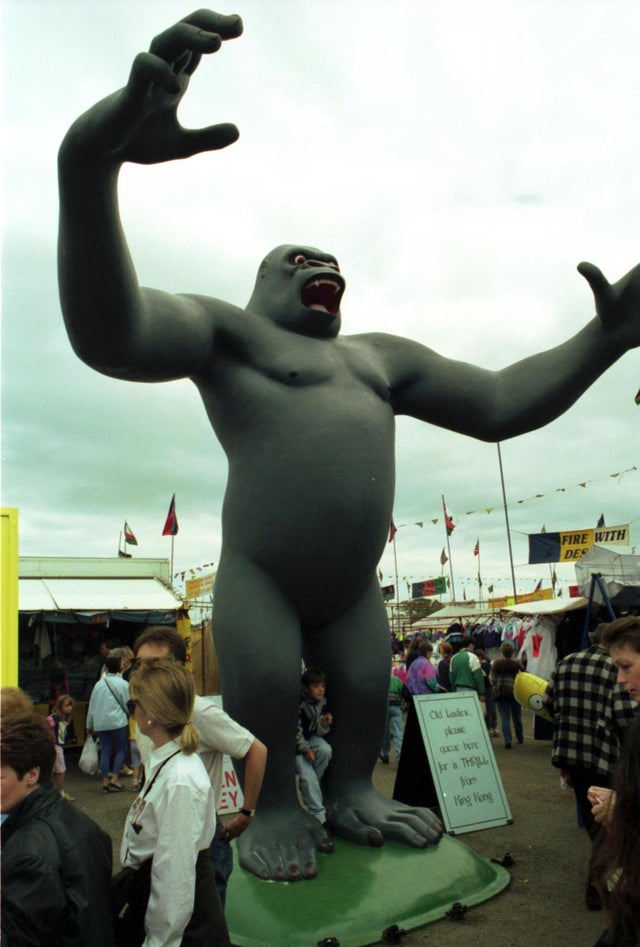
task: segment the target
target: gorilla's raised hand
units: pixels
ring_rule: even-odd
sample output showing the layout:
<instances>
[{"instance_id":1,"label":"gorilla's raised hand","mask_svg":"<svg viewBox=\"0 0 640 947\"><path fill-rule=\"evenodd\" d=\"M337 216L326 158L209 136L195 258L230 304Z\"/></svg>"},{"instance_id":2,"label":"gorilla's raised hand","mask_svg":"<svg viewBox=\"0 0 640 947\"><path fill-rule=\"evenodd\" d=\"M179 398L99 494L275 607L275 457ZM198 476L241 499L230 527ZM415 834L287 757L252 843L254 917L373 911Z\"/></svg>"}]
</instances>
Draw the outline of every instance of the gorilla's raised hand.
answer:
<instances>
[{"instance_id":1,"label":"gorilla's raised hand","mask_svg":"<svg viewBox=\"0 0 640 947\"><path fill-rule=\"evenodd\" d=\"M188 16L154 38L148 52L138 54L134 60L127 86L99 102L77 120L68 133L66 143L80 156L120 164L126 161L144 164L160 163L226 147L237 140L239 133L235 125L224 123L198 129L184 129L178 121L177 109L202 56L218 52L224 40L240 36L244 27L239 16L227 16L207 10L199 10Z\"/></svg>"},{"instance_id":2,"label":"gorilla's raised hand","mask_svg":"<svg viewBox=\"0 0 640 947\"><path fill-rule=\"evenodd\" d=\"M588 282L594 295L597 315L607 333L621 346L623 351L640 345L640 265L636 266L615 283L611 285L598 267L591 263L583 262L577 266L578 271Z\"/></svg>"}]
</instances>

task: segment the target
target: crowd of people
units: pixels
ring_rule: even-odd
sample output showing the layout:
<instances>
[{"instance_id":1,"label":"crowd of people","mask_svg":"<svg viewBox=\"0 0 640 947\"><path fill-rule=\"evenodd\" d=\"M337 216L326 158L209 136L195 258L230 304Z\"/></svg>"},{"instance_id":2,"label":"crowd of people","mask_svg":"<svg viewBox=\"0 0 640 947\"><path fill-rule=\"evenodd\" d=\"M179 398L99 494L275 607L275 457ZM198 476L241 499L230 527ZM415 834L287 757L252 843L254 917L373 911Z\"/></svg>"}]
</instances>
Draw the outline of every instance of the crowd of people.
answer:
<instances>
[{"instance_id":1,"label":"crowd of people","mask_svg":"<svg viewBox=\"0 0 640 947\"><path fill-rule=\"evenodd\" d=\"M120 849L121 870L112 877L111 838L78 808L64 787L64 743L73 736L73 698L61 694L47 718L35 713L31 701L17 688L2 688L1 780L2 796L2 945L51 944L163 947L230 944L224 913L226 890L234 862L229 842L247 828L255 814L268 750L255 736L231 719L211 698L196 696L183 638L172 628L153 625L138 637L134 650L116 648L107 654L88 706L87 731L99 737L102 793L121 792L120 773L131 772L136 797L127 814ZM586 893L587 907L604 909L608 926L594 947L639 947L640 931L640 618L631 616L600 626L592 633L590 647L560 659L551 676L542 704L554 721L552 759L575 792L580 819L593 843ZM454 633L439 644L437 657L430 642L414 637L402 663L391 667L386 727L381 740L380 760L389 763L391 742L398 761L402 753L403 711L415 696L474 690L483 706L488 733L497 735L495 713L499 715L506 749L524 740L520 705L513 694L517 677L524 669L510 641L504 641L494 661L476 652L474 638ZM296 771L301 805L326 826L322 778L331 761L332 714L327 701L328 682L322 669L310 667L302 673L298 729L295 735ZM244 764L244 807L223 826L219 817L224 753Z\"/></svg>"}]
</instances>

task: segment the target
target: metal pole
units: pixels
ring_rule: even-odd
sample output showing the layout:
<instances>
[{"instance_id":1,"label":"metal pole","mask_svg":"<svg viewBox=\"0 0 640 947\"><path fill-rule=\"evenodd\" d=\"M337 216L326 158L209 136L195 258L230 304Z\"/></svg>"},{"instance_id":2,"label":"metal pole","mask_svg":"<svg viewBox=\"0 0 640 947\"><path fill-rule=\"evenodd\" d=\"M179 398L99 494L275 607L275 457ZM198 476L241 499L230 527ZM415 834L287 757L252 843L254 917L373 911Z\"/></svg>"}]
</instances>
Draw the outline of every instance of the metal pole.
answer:
<instances>
[{"instance_id":1,"label":"metal pole","mask_svg":"<svg viewBox=\"0 0 640 947\"><path fill-rule=\"evenodd\" d=\"M452 600L455 604L456 599L455 590L453 568L451 556L449 532L446 525L447 517L446 505L444 495L441 495L445 525L446 540L450 571L451 587Z\"/></svg>"},{"instance_id":2,"label":"metal pole","mask_svg":"<svg viewBox=\"0 0 640 947\"><path fill-rule=\"evenodd\" d=\"M392 543L393 543L394 562L395 570L395 586L396 608L396 634L400 635L399 604L399 594L398 573L397 558L395 534L394 532Z\"/></svg>"},{"instance_id":3,"label":"metal pole","mask_svg":"<svg viewBox=\"0 0 640 947\"><path fill-rule=\"evenodd\" d=\"M514 605L518 602L513 561L512 549L510 537L510 531L506 496L500 445L500 442L496 442L499 462L500 475L503 499L509 556L514 598Z\"/></svg>"}]
</instances>

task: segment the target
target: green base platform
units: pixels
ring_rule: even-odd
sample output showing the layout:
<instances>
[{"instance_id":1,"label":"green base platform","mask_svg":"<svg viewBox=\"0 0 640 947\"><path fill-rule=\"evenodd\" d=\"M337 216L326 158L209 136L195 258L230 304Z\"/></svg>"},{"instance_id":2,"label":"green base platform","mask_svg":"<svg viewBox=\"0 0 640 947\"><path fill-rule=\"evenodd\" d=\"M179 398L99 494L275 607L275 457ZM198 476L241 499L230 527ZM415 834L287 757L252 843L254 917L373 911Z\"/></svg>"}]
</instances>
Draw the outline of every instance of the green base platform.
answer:
<instances>
[{"instance_id":1,"label":"green base platform","mask_svg":"<svg viewBox=\"0 0 640 947\"><path fill-rule=\"evenodd\" d=\"M394 924L409 929L441 919L456 901L471 906L486 900L500 892L509 884L510 877L506 869L479 856L457 839L445 835L437 847L419 851L388 842L380 849L364 848L335 838L335 853L319 856L319 873L317 879L292 883L265 882L239 868L236 861L228 892L225 912L233 944L239 947L312 947L325 938L336 937L341 947L360 947L381 941L384 929Z\"/></svg>"}]
</instances>

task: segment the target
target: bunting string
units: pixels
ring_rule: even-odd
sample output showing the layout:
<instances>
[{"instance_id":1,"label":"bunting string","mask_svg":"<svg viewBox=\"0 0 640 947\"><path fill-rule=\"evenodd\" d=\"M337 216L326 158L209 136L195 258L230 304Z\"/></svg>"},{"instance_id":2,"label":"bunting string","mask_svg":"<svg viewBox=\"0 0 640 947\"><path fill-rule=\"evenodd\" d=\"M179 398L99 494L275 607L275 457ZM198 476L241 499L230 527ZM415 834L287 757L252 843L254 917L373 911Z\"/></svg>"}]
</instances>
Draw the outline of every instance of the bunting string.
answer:
<instances>
[{"instance_id":1,"label":"bunting string","mask_svg":"<svg viewBox=\"0 0 640 947\"><path fill-rule=\"evenodd\" d=\"M616 479L619 484L622 480L624 474L636 472L638 468L635 465L624 470L577 483L566 487L558 487L545 493L537 493L531 496L514 501L507 505L507 508L511 508L540 499L552 493L564 493L571 489L578 488L585 489L591 484L609 479ZM497 510L502 513L504 508L501 504L481 509L466 511L465 516L475 515L479 513L490 514ZM442 520L442 514L438 517L433 517L428 520L431 524L436 525ZM424 522L416 522L414 525L422 527ZM398 524L398 527L403 526L410 524ZM453 518L455 523L456 518L455 514Z\"/></svg>"}]
</instances>

